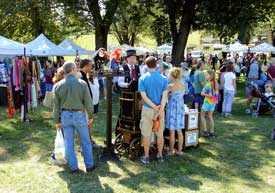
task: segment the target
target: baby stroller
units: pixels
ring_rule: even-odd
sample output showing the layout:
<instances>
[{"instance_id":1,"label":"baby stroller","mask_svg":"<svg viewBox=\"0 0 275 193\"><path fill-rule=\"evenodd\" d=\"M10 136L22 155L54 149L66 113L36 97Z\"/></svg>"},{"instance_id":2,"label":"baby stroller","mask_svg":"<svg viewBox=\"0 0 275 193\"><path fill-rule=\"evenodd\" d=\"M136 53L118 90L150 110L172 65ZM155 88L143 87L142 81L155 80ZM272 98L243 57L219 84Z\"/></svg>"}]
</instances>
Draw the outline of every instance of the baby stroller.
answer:
<instances>
[{"instance_id":1,"label":"baby stroller","mask_svg":"<svg viewBox=\"0 0 275 193\"><path fill-rule=\"evenodd\" d=\"M266 96L264 92L264 87L260 86L256 83L255 82L251 82L250 85L252 88L252 93L253 97L259 98L258 99L258 100L253 106L254 112L253 110L253 115L255 115L257 117L261 114L267 113L272 111L273 109L273 118L275 118L275 95L271 94L273 95Z\"/></svg>"}]
</instances>

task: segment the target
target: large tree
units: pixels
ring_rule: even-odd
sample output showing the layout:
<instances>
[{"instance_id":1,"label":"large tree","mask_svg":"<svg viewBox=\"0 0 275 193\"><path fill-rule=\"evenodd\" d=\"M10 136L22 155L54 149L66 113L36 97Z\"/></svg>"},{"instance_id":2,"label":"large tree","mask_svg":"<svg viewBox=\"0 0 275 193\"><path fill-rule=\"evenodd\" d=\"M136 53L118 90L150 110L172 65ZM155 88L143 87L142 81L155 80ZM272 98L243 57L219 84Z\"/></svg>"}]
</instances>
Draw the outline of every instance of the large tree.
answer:
<instances>
[{"instance_id":1,"label":"large tree","mask_svg":"<svg viewBox=\"0 0 275 193\"><path fill-rule=\"evenodd\" d=\"M159 2L164 5L165 11L168 14L171 33L173 39L173 43L172 58L173 62L176 66L180 64L182 61L184 57L184 52L193 21L195 14L201 2L200 0L160 0Z\"/></svg>"},{"instance_id":2,"label":"large tree","mask_svg":"<svg viewBox=\"0 0 275 193\"><path fill-rule=\"evenodd\" d=\"M214 1L203 1L195 17L193 27L199 29L213 30L219 36L221 40L227 37L231 37L237 34L239 40L243 43L247 44L250 40L252 33L254 29L260 22L264 22L268 21L268 17L271 12L272 14L272 3L274 6L274 1L266 0L234 0Z\"/></svg>"},{"instance_id":3,"label":"large tree","mask_svg":"<svg viewBox=\"0 0 275 193\"><path fill-rule=\"evenodd\" d=\"M59 3L63 9L66 15L74 15L85 22L82 24L86 23L86 29L91 32L93 29L95 32L95 38L96 50L102 47L105 48L107 47L107 39L111 24L113 23L115 14L117 12L118 6L123 0L119 1L120 0L59 0Z\"/></svg>"},{"instance_id":4,"label":"large tree","mask_svg":"<svg viewBox=\"0 0 275 193\"><path fill-rule=\"evenodd\" d=\"M155 0L125 0L120 2L117 13L115 15L115 20L112 26L112 30L113 30L120 44L124 44L124 43L129 45L134 46L138 39L138 35L153 35L156 30L154 31L153 27L160 27L155 25L154 24L154 20L162 15L162 10L159 5ZM161 27L165 27L165 23L160 23Z\"/></svg>"},{"instance_id":5,"label":"large tree","mask_svg":"<svg viewBox=\"0 0 275 193\"><path fill-rule=\"evenodd\" d=\"M120 2L117 13L115 15L115 19L113 23L112 28L120 44L127 44L133 46L134 46L135 43L137 39L138 34L140 34L145 31L150 24L150 20L152 20L152 15L150 14L150 10L148 5L147 4L152 1L134 0L126 0Z\"/></svg>"},{"instance_id":6,"label":"large tree","mask_svg":"<svg viewBox=\"0 0 275 193\"><path fill-rule=\"evenodd\" d=\"M103 47L103 48L107 48L107 39L111 24L112 24L114 20L114 16L117 10L118 6L120 2L119 0L109 0L98 2L100 1L94 0L87 0L87 4L90 11L93 17L94 24L95 30L95 37L96 49Z\"/></svg>"},{"instance_id":7,"label":"large tree","mask_svg":"<svg viewBox=\"0 0 275 193\"><path fill-rule=\"evenodd\" d=\"M168 16L164 15L166 14L161 14L163 15L156 16L153 21L151 27L151 35L155 38L157 42L157 46L159 46L165 43L170 42L172 41L171 30L170 31Z\"/></svg>"},{"instance_id":8,"label":"large tree","mask_svg":"<svg viewBox=\"0 0 275 193\"><path fill-rule=\"evenodd\" d=\"M0 28L1 34L9 38L22 42L26 42L31 40L37 36L42 33L46 34L49 38L55 42L58 42L63 36L59 24L56 19L57 13L54 8L55 3L51 0L48 1L44 0L24 0L20 1L0 0Z\"/></svg>"}]
</instances>

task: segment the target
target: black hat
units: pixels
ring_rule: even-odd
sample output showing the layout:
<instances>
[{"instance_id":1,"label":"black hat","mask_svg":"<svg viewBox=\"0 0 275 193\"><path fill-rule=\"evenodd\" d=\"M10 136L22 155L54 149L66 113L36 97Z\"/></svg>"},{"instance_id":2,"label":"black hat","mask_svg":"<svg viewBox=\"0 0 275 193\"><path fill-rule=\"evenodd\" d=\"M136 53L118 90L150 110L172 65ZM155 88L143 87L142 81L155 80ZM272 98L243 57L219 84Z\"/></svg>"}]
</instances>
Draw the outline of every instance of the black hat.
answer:
<instances>
[{"instance_id":1,"label":"black hat","mask_svg":"<svg viewBox=\"0 0 275 193\"><path fill-rule=\"evenodd\" d=\"M128 50L126 51L127 57L133 56L136 56L136 50Z\"/></svg>"}]
</instances>

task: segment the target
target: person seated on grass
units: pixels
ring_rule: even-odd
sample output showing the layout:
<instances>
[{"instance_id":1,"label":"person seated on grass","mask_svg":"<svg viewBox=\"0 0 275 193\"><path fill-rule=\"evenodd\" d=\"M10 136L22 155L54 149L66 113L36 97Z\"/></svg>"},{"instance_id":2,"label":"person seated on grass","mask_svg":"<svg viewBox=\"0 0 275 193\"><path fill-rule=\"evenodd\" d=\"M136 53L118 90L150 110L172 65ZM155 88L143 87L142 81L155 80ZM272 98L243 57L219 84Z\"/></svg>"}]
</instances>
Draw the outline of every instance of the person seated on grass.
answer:
<instances>
[{"instance_id":1,"label":"person seated on grass","mask_svg":"<svg viewBox=\"0 0 275 193\"><path fill-rule=\"evenodd\" d=\"M153 122L154 119L159 116L160 121L160 125L158 131L156 132L157 138L157 144L158 150L157 155L157 159L159 162L163 162L163 158L162 154L164 142L163 131L164 133L164 110L166 103L167 99L168 87L168 81L166 77L165 77L155 70L157 63L156 57L151 56L146 59L145 62L148 68L148 72L140 77L138 85L138 91L140 92L142 99L142 109L140 125L141 131L142 137L143 135L144 155L140 159L142 163L146 164L150 163L149 158L150 141L150 137L152 132Z\"/></svg>"}]
</instances>

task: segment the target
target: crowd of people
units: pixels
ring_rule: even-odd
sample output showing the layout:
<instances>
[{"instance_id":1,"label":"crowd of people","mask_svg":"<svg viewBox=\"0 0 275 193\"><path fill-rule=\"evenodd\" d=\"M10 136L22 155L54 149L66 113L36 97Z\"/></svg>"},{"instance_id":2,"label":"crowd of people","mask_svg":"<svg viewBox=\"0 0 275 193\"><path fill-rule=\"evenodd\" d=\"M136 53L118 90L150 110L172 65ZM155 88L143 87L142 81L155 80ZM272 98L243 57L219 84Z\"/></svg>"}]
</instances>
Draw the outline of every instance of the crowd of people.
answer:
<instances>
[{"instance_id":1,"label":"crowd of people","mask_svg":"<svg viewBox=\"0 0 275 193\"><path fill-rule=\"evenodd\" d=\"M250 85L252 81L261 86L269 85L273 86L275 83L275 61L270 59L270 64L259 64L260 57L256 55L249 54L244 57L237 56L220 59L210 60L211 69L207 69L207 62L201 60L189 63L184 60L177 68L171 64L171 55L161 58L156 55L148 55L137 58L135 50L128 50L126 58L121 60L117 67L126 73L124 77L114 78L113 83L114 92L125 89L140 92L142 99L142 108L140 124L141 133L143 137L144 154L140 159L142 163L146 164L150 163L149 154L152 130L154 126L154 120L159 120L159 125L158 129L155 133L157 137L157 161L164 162L163 153L164 139L163 135L164 129L169 129L169 149L166 156L182 156L183 142L183 131L185 127L185 123L184 118L187 104L190 108L196 108L200 112L201 127L204 137L216 137L215 128L215 122L213 116L214 111L218 111L224 116L232 116L232 108L237 89L237 80L241 73L246 77L247 81L246 85L247 105L246 113L251 113L250 107L253 95ZM95 170L95 166L93 160L92 149L98 146L91 140L92 132L92 124L99 107L100 80L91 74L94 65L93 61L89 59L82 59L76 58L75 62L71 61L66 62L57 71L54 76L53 75L55 71L52 66L50 61L47 62L46 76L53 76L54 79L47 78L47 91L53 90L54 96L54 118L57 129L62 129L64 135L66 154L66 159L72 171L75 172L79 171L74 150L74 131L77 130L79 137L79 141L87 172ZM175 140L175 133L177 133L177 148L174 150ZM210 129L208 131L207 127L206 120L209 120Z\"/></svg>"}]
</instances>

